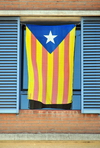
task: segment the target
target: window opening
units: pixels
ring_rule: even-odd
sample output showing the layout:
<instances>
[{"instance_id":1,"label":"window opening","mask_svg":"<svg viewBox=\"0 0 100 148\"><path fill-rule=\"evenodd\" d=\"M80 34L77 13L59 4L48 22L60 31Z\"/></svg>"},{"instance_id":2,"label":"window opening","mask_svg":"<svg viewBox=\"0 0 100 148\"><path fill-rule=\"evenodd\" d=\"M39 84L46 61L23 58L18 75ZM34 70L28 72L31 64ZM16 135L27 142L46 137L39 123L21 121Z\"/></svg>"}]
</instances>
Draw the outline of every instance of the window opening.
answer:
<instances>
[{"instance_id":1,"label":"window opening","mask_svg":"<svg viewBox=\"0 0 100 148\"><path fill-rule=\"evenodd\" d=\"M47 108L52 109L80 109L80 96L81 92L80 83L80 76L81 78L80 73L80 33L81 35L80 30L80 24L79 22L76 26L76 40L75 49L76 47L75 52L75 57L74 62L75 60L74 67L74 76L73 93L73 103L69 104L62 104L58 105L60 104L45 105L41 103L36 101L30 100L27 99L28 83L27 65L26 57L25 40L25 33L26 28L24 24L22 24L22 60L21 81L22 81L21 86L21 104L20 109L39 109L43 108L44 109L49 109ZM35 22L32 24L47 25L57 25L66 24L66 22L43 22L39 23ZM69 23L71 22L67 23L67 24L71 24ZM76 100L76 104L75 102Z\"/></svg>"}]
</instances>

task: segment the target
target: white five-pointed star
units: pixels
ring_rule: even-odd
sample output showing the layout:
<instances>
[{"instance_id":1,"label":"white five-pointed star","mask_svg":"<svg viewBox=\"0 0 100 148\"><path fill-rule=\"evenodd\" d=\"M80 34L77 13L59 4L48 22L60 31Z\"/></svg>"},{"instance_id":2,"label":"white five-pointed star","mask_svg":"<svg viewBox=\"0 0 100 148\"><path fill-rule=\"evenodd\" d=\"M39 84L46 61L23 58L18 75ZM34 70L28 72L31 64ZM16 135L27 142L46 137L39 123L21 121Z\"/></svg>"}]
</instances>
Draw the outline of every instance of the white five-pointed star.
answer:
<instances>
[{"instance_id":1,"label":"white five-pointed star","mask_svg":"<svg viewBox=\"0 0 100 148\"><path fill-rule=\"evenodd\" d=\"M51 41L51 42L55 44L54 38L58 36L56 35L52 35L52 32L50 30L49 35L45 35L43 36L47 38L46 44Z\"/></svg>"}]
</instances>

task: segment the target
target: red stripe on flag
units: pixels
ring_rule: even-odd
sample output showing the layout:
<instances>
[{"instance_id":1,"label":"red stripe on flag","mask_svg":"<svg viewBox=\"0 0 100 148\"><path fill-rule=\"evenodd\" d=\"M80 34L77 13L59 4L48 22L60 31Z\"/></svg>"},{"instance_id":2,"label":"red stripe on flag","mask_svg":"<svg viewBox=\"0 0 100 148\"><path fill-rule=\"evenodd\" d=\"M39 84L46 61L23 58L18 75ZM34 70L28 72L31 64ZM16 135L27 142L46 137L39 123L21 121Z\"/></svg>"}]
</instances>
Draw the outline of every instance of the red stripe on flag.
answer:
<instances>
[{"instance_id":1,"label":"red stripe on flag","mask_svg":"<svg viewBox=\"0 0 100 148\"><path fill-rule=\"evenodd\" d=\"M47 51L43 46L42 49L42 58L43 56L41 63L42 61L42 69L43 83L43 92L42 101L45 105L46 101L46 97L47 85Z\"/></svg>"},{"instance_id":2,"label":"red stripe on flag","mask_svg":"<svg viewBox=\"0 0 100 148\"><path fill-rule=\"evenodd\" d=\"M52 93L52 104L56 104L57 103L57 99L58 87L58 65L59 51L57 47L53 53L54 55L53 59L54 58L53 62L54 61L53 65L54 63L53 70L53 87L52 90L53 88Z\"/></svg>"},{"instance_id":3,"label":"red stripe on flag","mask_svg":"<svg viewBox=\"0 0 100 148\"><path fill-rule=\"evenodd\" d=\"M32 60L32 64L34 68L34 93L33 98L34 100L38 100L38 88L39 90L38 81L38 73L36 61L36 39L34 35L32 33L31 36L31 52Z\"/></svg>"},{"instance_id":4,"label":"red stripe on flag","mask_svg":"<svg viewBox=\"0 0 100 148\"><path fill-rule=\"evenodd\" d=\"M69 33L64 40L64 51L65 49L64 54L64 89L63 102L61 103L66 104L68 101L68 90L69 86L68 88L69 84Z\"/></svg>"}]
</instances>

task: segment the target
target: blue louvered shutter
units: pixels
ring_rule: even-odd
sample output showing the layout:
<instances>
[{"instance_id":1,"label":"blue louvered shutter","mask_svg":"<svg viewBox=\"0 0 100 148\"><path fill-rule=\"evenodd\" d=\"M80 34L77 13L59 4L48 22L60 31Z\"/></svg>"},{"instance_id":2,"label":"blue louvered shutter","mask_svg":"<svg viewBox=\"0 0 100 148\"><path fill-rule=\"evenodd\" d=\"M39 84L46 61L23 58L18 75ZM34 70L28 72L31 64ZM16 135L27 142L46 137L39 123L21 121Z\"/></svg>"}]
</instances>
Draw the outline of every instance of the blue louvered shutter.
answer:
<instances>
[{"instance_id":1,"label":"blue louvered shutter","mask_svg":"<svg viewBox=\"0 0 100 148\"><path fill-rule=\"evenodd\" d=\"M82 79L81 83L82 89L82 113L100 113L100 16L99 18L95 17L89 18L84 17L82 18L81 29L82 30L81 35L82 55Z\"/></svg>"},{"instance_id":2,"label":"blue louvered shutter","mask_svg":"<svg viewBox=\"0 0 100 148\"><path fill-rule=\"evenodd\" d=\"M18 113L19 109L19 38L20 22L18 17L0 17L0 113Z\"/></svg>"}]
</instances>

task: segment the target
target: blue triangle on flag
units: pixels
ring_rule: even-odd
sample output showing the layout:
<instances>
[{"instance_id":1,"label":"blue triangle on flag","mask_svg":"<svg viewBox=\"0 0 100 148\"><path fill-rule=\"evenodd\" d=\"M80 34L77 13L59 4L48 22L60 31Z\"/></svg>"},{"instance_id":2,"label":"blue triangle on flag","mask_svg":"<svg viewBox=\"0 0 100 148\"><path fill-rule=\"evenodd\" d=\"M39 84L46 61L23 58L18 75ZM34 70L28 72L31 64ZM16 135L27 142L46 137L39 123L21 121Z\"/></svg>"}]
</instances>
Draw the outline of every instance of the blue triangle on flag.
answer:
<instances>
[{"instance_id":1,"label":"blue triangle on flag","mask_svg":"<svg viewBox=\"0 0 100 148\"><path fill-rule=\"evenodd\" d=\"M62 41L66 36L75 26L74 24L68 25L60 25L48 26L36 25L30 24L25 25L27 26L32 33L44 47L49 53L52 53Z\"/></svg>"}]
</instances>

